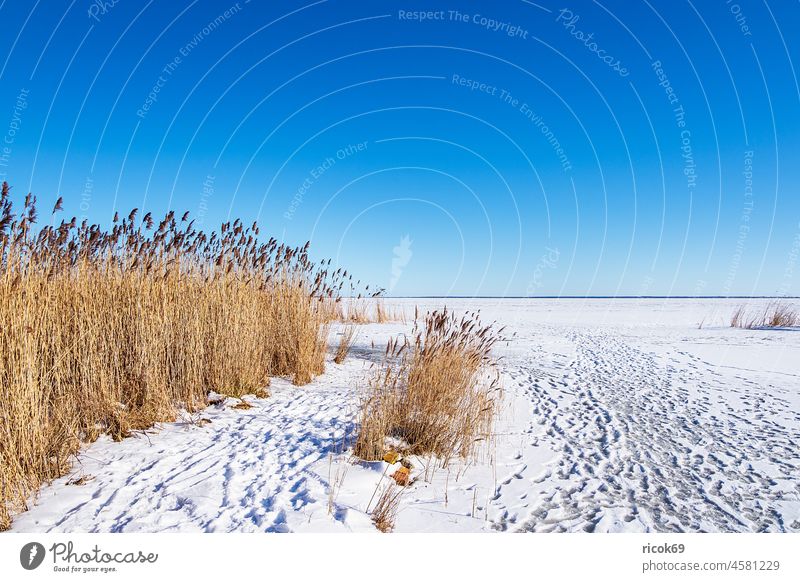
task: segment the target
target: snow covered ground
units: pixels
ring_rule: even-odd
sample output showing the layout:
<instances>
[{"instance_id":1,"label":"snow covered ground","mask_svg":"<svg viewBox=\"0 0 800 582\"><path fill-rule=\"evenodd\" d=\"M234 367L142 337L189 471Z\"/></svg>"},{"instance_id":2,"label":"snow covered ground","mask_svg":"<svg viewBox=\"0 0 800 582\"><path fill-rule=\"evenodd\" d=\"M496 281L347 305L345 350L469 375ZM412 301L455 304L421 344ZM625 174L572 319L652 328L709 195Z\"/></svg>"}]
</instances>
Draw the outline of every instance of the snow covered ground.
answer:
<instances>
[{"instance_id":1,"label":"snow covered ground","mask_svg":"<svg viewBox=\"0 0 800 582\"><path fill-rule=\"evenodd\" d=\"M477 462L426 472L424 460L414 459L416 481L403 494L395 532L528 531L800 531L800 330L736 330L725 326L740 300L582 300L484 300L447 300L455 310L481 308L483 318L506 324L514 340L497 348L506 389L497 438ZM410 330L410 324L361 325L356 346L344 365L329 364L324 375L302 389L274 379L270 399L245 398L253 408L236 410L232 399L194 416L117 443L102 439L82 451L71 474L43 489L29 511L16 517L12 530L25 532L292 531L334 532L375 530L366 509L387 465L351 463L342 443L355 433L357 395L372 362L379 360L390 335ZM443 300L402 300L407 312L442 306Z\"/></svg>"}]
</instances>

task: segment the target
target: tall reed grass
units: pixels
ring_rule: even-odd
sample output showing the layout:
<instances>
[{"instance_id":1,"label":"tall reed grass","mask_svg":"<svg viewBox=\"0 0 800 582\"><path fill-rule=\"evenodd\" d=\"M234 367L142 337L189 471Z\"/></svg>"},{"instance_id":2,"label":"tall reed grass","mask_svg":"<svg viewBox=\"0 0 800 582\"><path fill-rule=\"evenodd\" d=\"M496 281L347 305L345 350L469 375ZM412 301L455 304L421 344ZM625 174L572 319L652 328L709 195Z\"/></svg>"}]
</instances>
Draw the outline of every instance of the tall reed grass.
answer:
<instances>
[{"instance_id":1,"label":"tall reed grass","mask_svg":"<svg viewBox=\"0 0 800 582\"><path fill-rule=\"evenodd\" d=\"M33 228L37 220L36 200L28 194L19 215L15 215L7 183L3 183L0 198L0 473L0 530L9 527L11 518L42 483L64 474L80 444L106 433L119 440L131 431L174 418L177 408L195 409L205 404L209 390L236 396L262 390L273 376L290 376L295 384L305 384L323 370L328 325L343 287L351 281L342 269L332 272L329 261L316 264L309 259L308 244L294 249L276 241L258 242L259 226L246 227L240 220L226 223L209 235L195 229L187 214L178 220L172 211L156 224L150 213L138 220L136 209L121 221L116 214L110 229L72 220L55 222L63 201L57 201L49 227Z\"/></svg>"},{"instance_id":2,"label":"tall reed grass","mask_svg":"<svg viewBox=\"0 0 800 582\"><path fill-rule=\"evenodd\" d=\"M460 317L446 310L430 312L421 320L416 316L411 340L388 342L383 364L376 369L370 380L367 393L361 405L361 427L355 446L355 455L367 460L379 460L388 447L387 442L392 438L408 454L433 454L445 465L453 457L471 457L480 443L491 436L499 396L498 376L492 373L491 347L501 339L502 329L497 330L491 325L482 325L477 313L470 313Z\"/></svg>"}]
</instances>

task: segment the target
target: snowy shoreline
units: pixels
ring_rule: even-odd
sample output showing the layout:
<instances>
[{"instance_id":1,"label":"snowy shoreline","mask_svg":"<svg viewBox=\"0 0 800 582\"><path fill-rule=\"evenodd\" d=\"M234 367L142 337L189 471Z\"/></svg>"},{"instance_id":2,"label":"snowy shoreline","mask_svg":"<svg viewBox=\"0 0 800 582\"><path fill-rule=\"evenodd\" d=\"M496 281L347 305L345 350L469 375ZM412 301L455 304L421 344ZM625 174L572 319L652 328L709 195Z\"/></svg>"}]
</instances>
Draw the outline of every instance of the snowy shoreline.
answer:
<instances>
[{"instance_id":1,"label":"snowy shoreline","mask_svg":"<svg viewBox=\"0 0 800 582\"><path fill-rule=\"evenodd\" d=\"M728 328L731 313L740 305L763 306L768 299L571 299L407 299L386 301L389 306L403 306L408 315L445 305L456 310L481 309L482 319L507 325L513 340L496 348L506 392L495 441L476 462L426 472L422 460L414 460L416 482L403 494L395 532L558 531L800 531L800 333L796 330L746 330ZM378 361L390 336L409 331L412 324L360 325L355 347L341 366L328 361L325 373L307 386L297 387L275 378L269 399L246 398L252 409L211 406L198 415L211 423L178 421L119 442L103 438L82 450L70 474L43 488L28 512L16 515L11 532L297 531L316 532L376 531L365 509L385 469L384 463L350 464L341 443L356 430L358 393L371 364ZM84 476L83 485L67 484ZM331 483L340 483L330 498Z\"/></svg>"}]
</instances>

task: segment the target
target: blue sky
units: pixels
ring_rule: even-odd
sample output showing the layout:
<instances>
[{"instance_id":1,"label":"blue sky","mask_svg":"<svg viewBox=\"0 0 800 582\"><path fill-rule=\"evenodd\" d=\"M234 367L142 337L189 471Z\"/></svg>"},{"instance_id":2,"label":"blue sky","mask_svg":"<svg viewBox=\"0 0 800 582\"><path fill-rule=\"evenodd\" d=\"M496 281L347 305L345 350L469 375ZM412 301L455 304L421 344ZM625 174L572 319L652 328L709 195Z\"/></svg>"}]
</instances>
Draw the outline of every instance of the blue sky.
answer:
<instances>
[{"instance_id":1,"label":"blue sky","mask_svg":"<svg viewBox=\"0 0 800 582\"><path fill-rule=\"evenodd\" d=\"M311 240L314 257L330 258L393 295L800 295L800 206L798 162L800 93L795 67L799 54L800 5L793 2L724 1L410 2L324 0L315 2L21 1L0 3L3 23L0 178L9 180L17 195L32 190L46 206L63 195L66 213L108 224L115 210L189 211L208 229L231 217L260 221L263 231L295 244Z\"/></svg>"}]
</instances>

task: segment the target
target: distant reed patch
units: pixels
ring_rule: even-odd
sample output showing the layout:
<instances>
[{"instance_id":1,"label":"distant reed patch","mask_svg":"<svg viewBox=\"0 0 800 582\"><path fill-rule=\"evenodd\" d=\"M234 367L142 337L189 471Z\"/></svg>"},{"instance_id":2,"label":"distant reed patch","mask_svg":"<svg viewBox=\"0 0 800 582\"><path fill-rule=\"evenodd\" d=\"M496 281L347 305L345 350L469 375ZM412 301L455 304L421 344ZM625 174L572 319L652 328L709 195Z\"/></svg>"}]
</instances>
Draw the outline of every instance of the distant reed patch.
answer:
<instances>
[{"instance_id":1,"label":"distant reed patch","mask_svg":"<svg viewBox=\"0 0 800 582\"><path fill-rule=\"evenodd\" d=\"M738 306L732 315L730 323L731 327L748 329L771 328L783 328L800 327L800 312L797 307L785 301L772 301L760 309L752 309L745 305Z\"/></svg>"}]
</instances>

